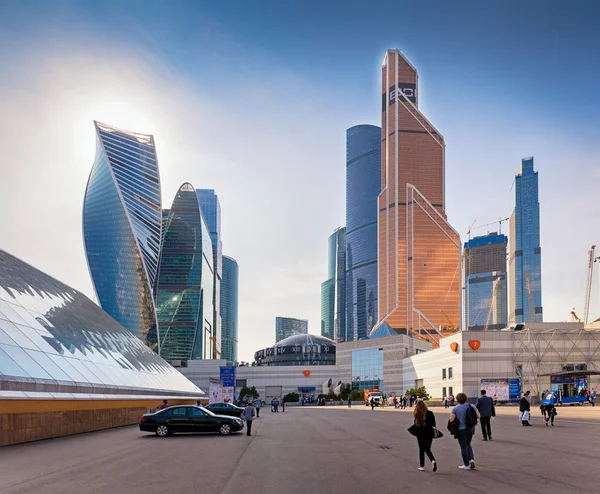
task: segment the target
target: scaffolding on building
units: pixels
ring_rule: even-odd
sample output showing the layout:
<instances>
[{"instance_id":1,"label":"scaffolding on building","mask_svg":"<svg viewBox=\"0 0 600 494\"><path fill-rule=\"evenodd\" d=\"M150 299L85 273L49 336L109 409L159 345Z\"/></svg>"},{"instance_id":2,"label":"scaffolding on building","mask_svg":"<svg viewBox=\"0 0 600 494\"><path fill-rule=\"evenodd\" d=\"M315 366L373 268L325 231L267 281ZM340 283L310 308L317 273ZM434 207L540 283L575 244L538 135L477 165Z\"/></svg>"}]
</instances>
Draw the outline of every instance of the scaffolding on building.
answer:
<instances>
[{"instance_id":1,"label":"scaffolding on building","mask_svg":"<svg viewBox=\"0 0 600 494\"><path fill-rule=\"evenodd\" d=\"M513 331L513 360L516 375L521 378L521 389L530 391L539 397L542 391L539 377L559 374L565 371L579 371L583 374L600 371L600 331L581 327L580 329L556 329L538 330L527 328Z\"/></svg>"}]
</instances>

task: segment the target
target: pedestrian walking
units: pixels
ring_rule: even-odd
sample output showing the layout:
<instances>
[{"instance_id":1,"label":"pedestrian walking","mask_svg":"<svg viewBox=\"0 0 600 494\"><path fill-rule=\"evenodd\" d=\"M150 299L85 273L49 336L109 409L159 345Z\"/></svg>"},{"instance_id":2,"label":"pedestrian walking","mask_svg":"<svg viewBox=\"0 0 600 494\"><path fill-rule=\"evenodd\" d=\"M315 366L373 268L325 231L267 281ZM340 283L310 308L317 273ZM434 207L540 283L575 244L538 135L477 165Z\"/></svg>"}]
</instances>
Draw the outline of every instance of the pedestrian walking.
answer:
<instances>
[{"instance_id":1,"label":"pedestrian walking","mask_svg":"<svg viewBox=\"0 0 600 494\"><path fill-rule=\"evenodd\" d=\"M285 412L285 400L283 397L281 403L282 408L282 412Z\"/></svg>"},{"instance_id":2,"label":"pedestrian walking","mask_svg":"<svg viewBox=\"0 0 600 494\"><path fill-rule=\"evenodd\" d=\"M164 409L168 407L168 400L164 399L162 404L158 407L160 410Z\"/></svg>"},{"instance_id":3,"label":"pedestrian walking","mask_svg":"<svg viewBox=\"0 0 600 494\"><path fill-rule=\"evenodd\" d=\"M463 464L459 465L458 469L475 469L474 453L471 444L472 439L477 422L480 415L476 407L467 402L467 395L464 393L457 393L456 398L459 404L452 409L449 420L448 428L455 436L458 440L460 446Z\"/></svg>"},{"instance_id":4,"label":"pedestrian walking","mask_svg":"<svg viewBox=\"0 0 600 494\"><path fill-rule=\"evenodd\" d=\"M274 410L274 412L279 412L278 408L279 406L279 402L277 398L274 398L273 404Z\"/></svg>"},{"instance_id":5,"label":"pedestrian walking","mask_svg":"<svg viewBox=\"0 0 600 494\"><path fill-rule=\"evenodd\" d=\"M520 411L519 415L523 426L530 426L533 425L529 423L530 417L530 405L529 401L530 391L527 391L523 396L520 401L519 406Z\"/></svg>"},{"instance_id":6,"label":"pedestrian walking","mask_svg":"<svg viewBox=\"0 0 600 494\"><path fill-rule=\"evenodd\" d=\"M596 392L595 388L592 388L592 390L589 396L589 401L593 408L595 405Z\"/></svg>"},{"instance_id":7,"label":"pedestrian walking","mask_svg":"<svg viewBox=\"0 0 600 494\"><path fill-rule=\"evenodd\" d=\"M486 395L486 390L481 390L480 395L481 395L478 399L476 405L478 412L479 410L482 435L482 441L492 440L491 427L491 417L495 417L495 411L494 400L490 397Z\"/></svg>"},{"instance_id":8,"label":"pedestrian walking","mask_svg":"<svg viewBox=\"0 0 600 494\"><path fill-rule=\"evenodd\" d=\"M375 403L373 397L370 398L370 403L372 411L374 410Z\"/></svg>"},{"instance_id":9,"label":"pedestrian walking","mask_svg":"<svg viewBox=\"0 0 600 494\"><path fill-rule=\"evenodd\" d=\"M251 436L251 431L254 414L254 408L251 403L252 402L248 402L247 406L245 407L242 415L246 423L247 432L247 436Z\"/></svg>"},{"instance_id":10,"label":"pedestrian walking","mask_svg":"<svg viewBox=\"0 0 600 494\"><path fill-rule=\"evenodd\" d=\"M351 408L352 402L352 400L350 396L348 399L348 408Z\"/></svg>"},{"instance_id":11,"label":"pedestrian walking","mask_svg":"<svg viewBox=\"0 0 600 494\"><path fill-rule=\"evenodd\" d=\"M257 419L260 415L260 410L262 405L260 400L259 398L256 402L255 406L256 408L256 413Z\"/></svg>"},{"instance_id":12,"label":"pedestrian walking","mask_svg":"<svg viewBox=\"0 0 600 494\"><path fill-rule=\"evenodd\" d=\"M271 401L271 412L274 412L275 410L275 399L274 397Z\"/></svg>"},{"instance_id":13,"label":"pedestrian walking","mask_svg":"<svg viewBox=\"0 0 600 494\"><path fill-rule=\"evenodd\" d=\"M495 393L493 396L493 403L495 407L497 404L497 396Z\"/></svg>"},{"instance_id":14,"label":"pedestrian walking","mask_svg":"<svg viewBox=\"0 0 600 494\"><path fill-rule=\"evenodd\" d=\"M432 463L432 471L437 472L437 463L431 449L432 443L436 429L436 423L434 414L428 408L425 402L421 400L416 403L413 413L414 419L414 424L411 431L417 438L419 450L419 465L418 470L425 471L425 454Z\"/></svg>"}]
</instances>

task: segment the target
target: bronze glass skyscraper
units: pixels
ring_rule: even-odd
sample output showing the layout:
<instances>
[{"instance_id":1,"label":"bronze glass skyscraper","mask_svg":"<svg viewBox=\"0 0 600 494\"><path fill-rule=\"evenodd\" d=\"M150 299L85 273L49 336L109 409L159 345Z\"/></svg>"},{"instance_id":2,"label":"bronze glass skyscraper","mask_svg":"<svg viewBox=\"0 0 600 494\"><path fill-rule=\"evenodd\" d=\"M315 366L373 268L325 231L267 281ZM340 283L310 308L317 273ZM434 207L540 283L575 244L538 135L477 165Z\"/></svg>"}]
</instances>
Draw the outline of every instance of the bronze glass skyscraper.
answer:
<instances>
[{"instance_id":1,"label":"bronze glass skyscraper","mask_svg":"<svg viewBox=\"0 0 600 494\"><path fill-rule=\"evenodd\" d=\"M418 75L416 70L399 50L388 50L382 66L382 191L379 197L378 234L379 238L378 257L379 279L378 315L380 321L384 321L397 332L436 336L440 327L458 326L460 318L460 253L461 247L459 235L448 223L445 211L445 145L443 137L418 109Z\"/></svg>"}]
</instances>

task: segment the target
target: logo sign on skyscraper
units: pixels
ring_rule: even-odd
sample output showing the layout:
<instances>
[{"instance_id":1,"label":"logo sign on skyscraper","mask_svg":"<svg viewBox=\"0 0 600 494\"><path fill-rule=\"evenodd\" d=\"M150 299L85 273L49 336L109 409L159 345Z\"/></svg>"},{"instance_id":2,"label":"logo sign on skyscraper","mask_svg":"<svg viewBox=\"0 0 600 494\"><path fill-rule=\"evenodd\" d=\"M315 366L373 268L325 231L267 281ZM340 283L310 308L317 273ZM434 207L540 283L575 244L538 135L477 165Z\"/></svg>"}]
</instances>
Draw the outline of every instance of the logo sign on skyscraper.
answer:
<instances>
[{"instance_id":1,"label":"logo sign on skyscraper","mask_svg":"<svg viewBox=\"0 0 600 494\"><path fill-rule=\"evenodd\" d=\"M392 105L398 100L404 102L409 101L416 104L417 100L417 89L416 84L412 83L405 83L399 82L397 89L395 84L389 90L389 104ZM385 101L383 101L383 108L385 108Z\"/></svg>"}]
</instances>

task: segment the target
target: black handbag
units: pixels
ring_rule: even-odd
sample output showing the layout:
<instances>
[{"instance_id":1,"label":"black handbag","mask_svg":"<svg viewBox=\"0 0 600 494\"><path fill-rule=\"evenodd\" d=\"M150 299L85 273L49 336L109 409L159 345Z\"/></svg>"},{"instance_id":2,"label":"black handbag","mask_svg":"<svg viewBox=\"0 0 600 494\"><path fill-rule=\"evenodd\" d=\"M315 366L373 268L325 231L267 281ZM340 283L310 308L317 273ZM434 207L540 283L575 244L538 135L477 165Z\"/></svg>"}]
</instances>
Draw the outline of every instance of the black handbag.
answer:
<instances>
[{"instance_id":1,"label":"black handbag","mask_svg":"<svg viewBox=\"0 0 600 494\"><path fill-rule=\"evenodd\" d=\"M411 435L416 436L417 426L418 425L414 424L406 430L408 430L408 431Z\"/></svg>"},{"instance_id":2,"label":"black handbag","mask_svg":"<svg viewBox=\"0 0 600 494\"><path fill-rule=\"evenodd\" d=\"M433 439L435 439L440 438L444 436L442 432L440 431L435 427L433 427Z\"/></svg>"}]
</instances>

